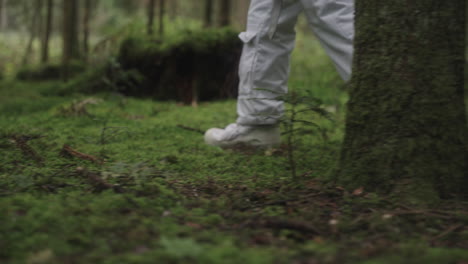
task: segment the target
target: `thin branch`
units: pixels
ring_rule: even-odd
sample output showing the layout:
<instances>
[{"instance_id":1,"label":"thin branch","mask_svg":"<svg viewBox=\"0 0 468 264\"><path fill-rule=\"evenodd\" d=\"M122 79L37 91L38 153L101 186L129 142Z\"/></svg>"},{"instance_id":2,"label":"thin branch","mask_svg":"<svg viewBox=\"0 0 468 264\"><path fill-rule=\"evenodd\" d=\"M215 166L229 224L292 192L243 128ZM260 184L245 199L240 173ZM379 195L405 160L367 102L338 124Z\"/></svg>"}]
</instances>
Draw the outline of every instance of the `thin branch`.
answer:
<instances>
[{"instance_id":1,"label":"thin branch","mask_svg":"<svg viewBox=\"0 0 468 264\"><path fill-rule=\"evenodd\" d=\"M44 160L40 155L38 155L36 151L30 146L27 143L29 139L25 136L21 136L14 135L11 139L20 150L22 151L23 155L24 155L32 159L37 163L39 164L43 164Z\"/></svg>"},{"instance_id":2,"label":"thin branch","mask_svg":"<svg viewBox=\"0 0 468 264\"><path fill-rule=\"evenodd\" d=\"M60 153L63 156L70 156L85 160L87 160L98 164L101 165L104 163L104 160L100 158L94 156L79 152L75 150L68 145L65 144L62 149Z\"/></svg>"},{"instance_id":3,"label":"thin branch","mask_svg":"<svg viewBox=\"0 0 468 264\"><path fill-rule=\"evenodd\" d=\"M319 234L323 233L310 224L296 220L280 219L269 217L271 218L267 218L251 221L247 226L268 228L277 229L285 229L292 230L305 233Z\"/></svg>"},{"instance_id":4,"label":"thin branch","mask_svg":"<svg viewBox=\"0 0 468 264\"><path fill-rule=\"evenodd\" d=\"M122 193L126 191L120 186L109 183L103 179L97 174L93 172L89 171L84 168L80 167L79 166L76 170L79 174L81 176L87 179L94 188L98 191L108 190L111 189L118 193Z\"/></svg>"},{"instance_id":5,"label":"thin branch","mask_svg":"<svg viewBox=\"0 0 468 264\"><path fill-rule=\"evenodd\" d=\"M177 125L177 127L182 129L198 133L198 134L202 134L202 136L205 132L199 129L190 127L183 125L179 125L181 124Z\"/></svg>"}]
</instances>

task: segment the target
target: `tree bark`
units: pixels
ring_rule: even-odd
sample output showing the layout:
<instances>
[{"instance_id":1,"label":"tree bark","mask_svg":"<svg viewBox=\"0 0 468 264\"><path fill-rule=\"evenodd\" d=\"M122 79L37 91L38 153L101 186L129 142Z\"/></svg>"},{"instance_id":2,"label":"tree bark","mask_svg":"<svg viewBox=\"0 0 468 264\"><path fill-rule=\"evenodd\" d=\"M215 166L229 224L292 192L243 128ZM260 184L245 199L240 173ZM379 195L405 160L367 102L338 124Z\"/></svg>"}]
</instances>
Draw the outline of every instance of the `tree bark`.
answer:
<instances>
[{"instance_id":1,"label":"tree bark","mask_svg":"<svg viewBox=\"0 0 468 264\"><path fill-rule=\"evenodd\" d=\"M220 6L219 19L219 25L222 27L228 26L230 25L231 9L231 0L221 0Z\"/></svg>"},{"instance_id":2,"label":"tree bark","mask_svg":"<svg viewBox=\"0 0 468 264\"><path fill-rule=\"evenodd\" d=\"M63 69L62 76L64 80L68 80L69 76L69 64L72 59L80 59L78 29L78 0L63 0L63 51L62 57Z\"/></svg>"},{"instance_id":3,"label":"tree bark","mask_svg":"<svg viewBox=\"0 0 468 264\"><path fill-rule=\"evenodd\" d=\"M4 4L4 0L0 0L0 30L3 30L3 12Z\"/></svg>"},{"instance_id":4,"label":"tree bark","mask_svg":"<svg viewBox=\"0 0 468 264\"><path fill-rule=\"evenodd\" d=\"M168 4L169 17L171 20L175 20L176 19L178 14L177 15L178 9L178 4L177 0L170 0Z\"/></svg>"},{"instance_id":5,"label":"tree bark","mask_svg":"<svg viewBox=\"0 0 468 264\"><path fill-rule=\"evenodd\" d=\"M159 0L159 35L162 36L164 35L164 26L165 8L165 0Z\"/></svg>"},{"instance_id":6,"label":"tree bark","mask_svg":"<svg viewBox=\"0 0 468 264\"><path fill-rule=\"evenodd\" d=\"M207 28L212 27L213 23L213 0L205 0L204 18L204 27Z\"/></svg>"},{"instance_id":7,"label":"tree bark","mask_svg":"<svg viewBox=\"0 0 468 264\"><path fill-rule=\"evenodd\" d=\"M35 2L34 9L34 13L33 17L31 21L30 32L30 37L27 46L26 50L23 56L22 63L23 66L27 64L28 64L30 58L33 50L33 45L35 40L37 36L40 31L40 22L39 24L43 2L42 0L38 0Z\"/></svg>"},{"instance_id":8,"label":"tree bark","mask_svg":"<svg viewBox=\"0 0 468 264\"><path fill-rule=\"evenodd\" d=\"M2 9L0 12L1 13L0 24L0 30L4 30L8 29L8 0L1 0L3 4Z\"/></svg>"},{"instance_id":9,"label":"tree bark","mask_svg":"<svg viewBox=\"0 0 468 264\"><path fill-rule=\"evenodd\" d=\"M244 29L246 26L248 10L249 9L250 1L248 0L241 0L235 3L237 3L236 17L236 21L239 23L240 28Z\"/></svg>"},{"instance_id":10,"label":"tree bark","mask_svg":"<svg viewBox=\"0 0 468 264\"><path fill-rule=\"evenodd\" d=\"M467 143L467 127L464 101L465 15L465 0L442 1L438 0L406 0L374 1L356 0L356 26L355 53L346 124L346 133L342 150L337 180L343 184L353 187L365 187L369 190L393 191L424 199L466 194L468 174Z\"/></svg>"},{"instance_id":11,"label":"tree bark","mask_svg":"<svg viewBox=\"0 0 468 264\"><path fill-rule=\"evenodd\" d=\"M42 43L41 60L43 64L48 62L49 60L49 47L50 37L52 30L53 13L53 9L54 1L52 0L47 0L47 7L46 22L45 26L43 39Z\"/></svg>"},{"instance_id":12,"label":"tree bark","mask_svg":"<svg viewBox=\"0 0 468 264\"><path fill-rule=\"evenodd\" d=\"M91 4L91 0L84 0L84 5L83 24L83 54L85 58L87 58L89 51L89 41L90 27L89 27L92 9Z\"/></svg>"},{"instance_id":13,"label":"tree bark","mask_svg":"<svg viewBox=\"0 0 468 264\"><path fill-rule=\"evenodd\" d=\"M154 29L154 24L155 8L155 4L156 0L150 0L148 3L148 7L147 32L148 35L153 35Z\"/></svg>"}]
</instances>

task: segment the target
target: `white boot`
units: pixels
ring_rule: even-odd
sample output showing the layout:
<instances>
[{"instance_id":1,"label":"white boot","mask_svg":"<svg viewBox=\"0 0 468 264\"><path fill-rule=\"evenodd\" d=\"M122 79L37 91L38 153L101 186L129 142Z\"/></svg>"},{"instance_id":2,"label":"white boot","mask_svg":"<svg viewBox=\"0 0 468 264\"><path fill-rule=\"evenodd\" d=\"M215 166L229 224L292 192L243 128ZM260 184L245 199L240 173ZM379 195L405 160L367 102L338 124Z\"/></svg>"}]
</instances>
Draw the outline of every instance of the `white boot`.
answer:
<instances>
[{"instance_id":1,"label":"white boot","mask_svg":"<svg viewBox=\"0 0 468 264\"><path fill-rule=\"evenodd\" d=\"M230 124L224 129L212 128L207 131L204 136L205 142L209 145L223 147L231 147L237 145L244 145L262 148L267 148L280 144L280 131L277 125L246 126L235 124Z\"/></svg>"}]
</instances>

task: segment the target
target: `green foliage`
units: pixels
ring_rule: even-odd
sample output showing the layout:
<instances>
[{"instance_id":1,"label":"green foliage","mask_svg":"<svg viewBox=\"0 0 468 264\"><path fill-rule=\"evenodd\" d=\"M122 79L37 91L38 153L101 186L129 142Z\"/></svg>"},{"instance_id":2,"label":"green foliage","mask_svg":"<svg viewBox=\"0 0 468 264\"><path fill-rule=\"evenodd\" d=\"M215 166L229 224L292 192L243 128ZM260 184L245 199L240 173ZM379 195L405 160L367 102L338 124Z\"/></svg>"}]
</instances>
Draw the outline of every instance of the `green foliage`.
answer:
<instances>
[{"instance_id":1,"label":"green foliage","mask_svg":"<svg viewBox=\"0 0 468 264\"><path fill-rule=\"evenodd\" d=\"M131 0L115 0L113 4L117 7L130 14L134 13L138 10L139 6L139 3L135 1Z\"/></svg>"},{"instance_id":2,"label":"green foliage","mask_svg":"<svg viewBox=\"0 0 468 264\"><path fill-rule=\"evenodd\" d=\"M403 263L426 264L451 263L457 263L461 259L465 260L468 259L468 251L461 249L451 249L429 248L425 245L415 241L416 242L403 244L394 250L396 254L379 258L373 260L362 262L365 264L380 264Z\"/></svg>"},{"instance_id":3,"label":"green foliage","mask_svg":"<svg viewBox=\"0 0 468 264\"><path fill-rule=\"evenodd\" d=\"M309 91L306 95L298 95L295 91L291 91L286 95L282 95L274 99L285 102L288 106L280 122L284 127L283 135L286 135L287 139L287 146L289 166L291 171L292 178L297 179L296 166L296 159L294 152L297 143L295 139L297 135L302 135L316 133L318 132L324 139L327 139L326 130L321 127L319 124L310 117L314 115L319 118L326 118L331 121L331 114L324 108L321 100L311 95Z\"/></svg>"},{"instance_id":4,"label":"green foliage","mask_svg":"<svg viewBox=\"0 0 468 264\"><path fill-rule=\"evenodd\" d=\"M88 94L102 92L114 92L121 93L125 91L133 94L137 94L141 84L144 82L145 78L138 70L134 69L124 70L121 66L115 59L111 58L105 65L92 69L90 69L70 81L55 91L55 94L62 95L73 93L81 93Z\"/></svg>"},{"instance_id":5,"label":"green foliage","mask_svg":"<svg viewBox=\"0 0 468 264\"><path fill-rule=\"evenodd\" d=\"M48 65L35 66L33 67L29 66L21 68L17 71L16 78L23 81L36 81L55 80L59 80L61 77L62 69L62 65L58 64L50 64ZM70 75L73 76L77 75L82 72L86 69L86 65L83 62L75 61L69 64L69 69Z\"/></svg>"},{"instance_id":6,"label":"green foliage","mask_svg":"<svg viewBox=\"0 0 468 264\"><path fill-rule=\"evenodd\" d=\"M138 95L148 95L158 99L165 99L180 100L188 103L195 97L201 100L230 97L235 96L237 86L236 75L237 61L241 48L241 43L238 39L237 33L229 29L214 29L210 30L203 30L185 31L178 34L161 39L140 35L132 36L122 42L117 60L124 70L138 70L145 78L138 91L125 91L125 94ZM169 90L168 85L174 86Z\"/></svg>"},{"instance_id":7,"label":"green foliage","mask_svg":"<svg viewBox=\"0 0 468 264\"><path fill-rule=\"evenodd\" d=\"M86 104L87 115L65 115L62 109L77 109L77 105L89 99L80 95L53 96L51 91L60 84L2 83L0 87L0 106L0 149L2 156L0 163L0 207L4 210L0 217L0 258L2 262L15 263L44 259L49 263L59 263L71 258L79 262L98 263L110 262L143 263L160 259L172 263L184 263L188 261L198 263L270 263L274 255L269 247L248 249L248 245L229 234L219 233L211 229L226 224L225 215L217 209L230 204L229 199L223 198L200 209L192 208L179 185L188 186L205 182L207 175L212 175L224 185L242 182L251 186L268 185L271 179L286 179L288 172L283 170L284 157L267 156L259 153L246 160L244 154L224 152L204 145L199 134L178 128L178 124L204 129L234 117L235 101L213 103L196 109L167 103L133 99L111 94L93 97L101 100L96 104ZM12 142L11 135L38 135L42 137L26 142L45 161L43 165L37 164ZM106 164L95 164L88 160L60 155L64 143L80 152L106 159ZM77 167L84 168L108 183L119 187L124 193L117 193L112 189L102 189L81 174ZM216 193L225 189L214 183L202 188L207 192ZM301 162L299 171L306 170ZM197 232L199 225L206 231Z\"/></svg>"},{"instance_id":8,"label":"green foliage","mask_svg":"<svg viewBox=\"0 0 468 264\"><path fill-rule=\"evenodd\" d=\"M335 122L319 119L311 119L326 130L330 140L325 142L318 132L301 135L301 143L295 146L298 179L291 182L290 169L284 166L288 151L281 148L272 153L225 151L206 146L198 133L181 129L179 124L202 130L235 118L235 101L206 103L197 108L182 106L171 103L129 98L113 94L104 94L90 98L79 95L61 97L41 96L59 84L1 83L0 88L0 153L0 209L0 261L7 263L62 263L68 261L79 263L154 263L155 259L164 263L281 263L313 261L332 264L349 263L400 261L405 255L414 263L421 263L417 252L427 253L441 263L465 258L464 252L453 249L430 249L422 244L427 236L437 237L451 226L467 219L462 210L454 208L448 220L425 208L413 217L399 216L392 202L380 196L358 192L351 193L317 183L333 165L339 146L334 140L342 136L342 128ZM39 164L14 143L14 135L27 139L27 143L45 162ZM61 153L65 143L77 151L107 160L104 164ZM86 105L87 115L64 115L63 111L90 100L98 103ZM322 233L318 235L292 229L309 222ZM437 241L462 241L466 233L449 233ZM264 218L283 221L266 224ZM363 243L371 244L370 249L361 249ZM298 221L301 225L287 224L289 220ZM331 229L330 218L338 223ZM311 108L300 104L296 110ZM343 114L337 112L336 120Z\"/></svg>"},{"instance_id":9,"label":"green foliage","mask_svg":"<svg viewBox=\"0 0 468 264\"><path fill-rule=\"evenodd\" d=\"M72 93L117 92L127 95L152 97L156 99L165 100L169 99L183 101L189 104L192 99L197 97L202 100L231 97L235 95L237 58L241 46L236 33L229 29L187 31L167 37L162 40L132 32L129 37L122 41L117 57L109 59L103 66L90 69L85 73L76 77L56 93L62 95ZM231 83L227 79L231 76Z\"/></svg>"},{"instance_id":10,"label":"green foliage","mask_svg":"<svg viewBox=\"0 0 468 264\"><path fill-rule=\"evenodd\" d=\"M237 36L237 32L229 28L224 28L220 29L200 29L186 30L182 31L177 34L173 34L163 39L156 37L139 34L134 34L127 39L122 44L120 54L121 57L125 62L126 58L139 58L145 55L155 56L160 54L162 55L172 53L174 49L182 51L191 50L197 53L212 53L218 50L229 50L233 45L236 46Z\"/></svg>"}]
</instances>

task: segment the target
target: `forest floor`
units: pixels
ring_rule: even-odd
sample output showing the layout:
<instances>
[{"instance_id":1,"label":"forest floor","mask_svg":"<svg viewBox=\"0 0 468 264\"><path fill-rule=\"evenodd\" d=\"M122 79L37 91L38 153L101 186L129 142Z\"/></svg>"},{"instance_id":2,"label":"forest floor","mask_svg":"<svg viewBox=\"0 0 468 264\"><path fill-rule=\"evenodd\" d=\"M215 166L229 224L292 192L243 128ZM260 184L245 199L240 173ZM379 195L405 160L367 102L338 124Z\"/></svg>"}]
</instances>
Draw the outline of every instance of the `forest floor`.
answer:
<instances>
[{"instance_id":1,"label":"forest floor","mask_svg":"<svg viewBox=\"0 0 468 264\"><path fill-rule=\"evenodd\" d=\"M323 101L325 109L332 113L332 121L305 113L302 119L322 127L313 133L295 132L295 143L264 151L241 148L226 150L205 145L201 134L208 128L225 126L236 119L235 101L203 102L196 108L171 102L163 102L125 97L119 94L100 94L92 95L70 94L58 97L55 92L64 84L54 82L30 83L5 80L0 81L0 263L56 264L79 263L243 263L343 264L348 263L385 264L405 263L438 264L445 263L468 264L468 202L442 201L429 207L402 201L397 195L381 195L362 189L348 190L331 182L344 132L344 105L347 99L340 81L317 41L299 34L293 61L290 87L302 91L312 89L313 95ZM291 146L295 158L289 159ZM283 135L283 142L287 142L288 135ZM293 166L297 171L293 178Z\"/></svg>"},{"instance_id":2,"label":"forest floor","mask_svg":"<svg viewBox=\"0 0 468 264\"><path fill-rule=\"evenodd\" d=\"M266 151L239 148L227 150L204 145L202 131L214 126L222 127L235 119L235 101L202 103L196 108L175 103L129 98L117 94L54 96L49 95L57 83L34 84L3 81L0 90L0 263L305 263L438 263L468 264L468 203L444 201L429 208L400 201L397 196L382 196L363 189L347 190L330 182L329 178L336 162L343 133L343 108L334 106L334 122L311 116L303 117L320 125L323 133L296 135L293 164L288 159L288 144ZM297 177L292 177L291 164L297 167Z\"/></svg>"}]
</instances>

